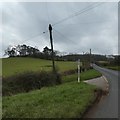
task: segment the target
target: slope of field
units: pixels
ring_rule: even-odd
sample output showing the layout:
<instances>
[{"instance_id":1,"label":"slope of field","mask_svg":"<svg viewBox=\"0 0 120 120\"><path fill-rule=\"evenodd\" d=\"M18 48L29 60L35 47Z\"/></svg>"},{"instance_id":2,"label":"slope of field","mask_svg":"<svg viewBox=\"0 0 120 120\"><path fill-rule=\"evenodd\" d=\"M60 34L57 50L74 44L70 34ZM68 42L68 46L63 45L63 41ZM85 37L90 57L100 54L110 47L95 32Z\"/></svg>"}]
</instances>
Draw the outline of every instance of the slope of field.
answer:
<instances>
[{"instance_id":1,"label":"slope of field","mask_svg":"<svg viewBox=\"0 0 120 120\"><path fill-rule=\"evenodd\" d=\"M3 58L2 61L2 73L4 77L13 75L19 73L21 73L25 71L36 71L47 70L51 70L52 68L52 62L50 60L46 60L33 58L26 58L20 57L16 57L14 58ZM77 63L73 62L63 61L56 61L55 63L59 71L63 72L63 71L75 69L77 68Z\"/></svg>"},{"instance_id":2,"label":"slope of field","mask_svg":"<svg viewBox=\"0 0 120 120\"><path fill-rule=\"evenodd\" d=\"M82 82L80 83L74 82L71 82L60 85L52 87L44 88L43 88L40 90L33 91L28 93L19 94L14 96L8 97L3 97L3 117L7 118L68 118L81 117L84 112L88 106L92 104L96 97L95 94L96 87Z\"/></svg>"}]
</instances>

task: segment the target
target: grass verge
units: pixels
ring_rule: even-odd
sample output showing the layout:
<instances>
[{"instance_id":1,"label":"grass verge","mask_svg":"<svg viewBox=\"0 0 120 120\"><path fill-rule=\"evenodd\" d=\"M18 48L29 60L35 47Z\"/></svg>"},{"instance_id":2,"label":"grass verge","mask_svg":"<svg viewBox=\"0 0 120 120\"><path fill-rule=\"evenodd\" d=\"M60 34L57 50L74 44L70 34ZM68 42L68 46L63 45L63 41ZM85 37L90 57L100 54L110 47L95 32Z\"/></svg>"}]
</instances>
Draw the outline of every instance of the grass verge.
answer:
<instances>
[{"instance_id":1,"label":"grass verge","mask_svg":"<svg viewBox=\"0 0 120 120\"><path fill-rule=\"evenodd\" d=\"M88 107L89 106L92 104L96 97L96 96L95 92L97 88L96 87L82 82L78 84L77 82L70 82L58 86L43 88L40 90L33 91L29 93L24 93L9 97L3 97L3 111L2 109L3 114L3 118L73 118L82 117L82 116Z\"/></svg>"},{"instance_id":2,"label":"grass verge","mask_svg":"<svg viewBox=\"0 0 120 120\"><path fill-rule=\"evenodd\" d=\"M80 74L80 80L82 81L91 79L99 77L102 75L101 73L94 69L90 69L90 70L84 72ZM78 74L77 73L75 74L64 76L63 75L62 81L65 82L77 81L78 77Z\"/></svg>"},{"instance_id":3,"label":"grass verge","mask_svg":"<svg viewBox=\"0 0 120 120\"><path fill-rule=\"evenodd\" d=\"M114 70L120 71L120 66L106 66L106 68Z\"/></svg>"}]
</instances>

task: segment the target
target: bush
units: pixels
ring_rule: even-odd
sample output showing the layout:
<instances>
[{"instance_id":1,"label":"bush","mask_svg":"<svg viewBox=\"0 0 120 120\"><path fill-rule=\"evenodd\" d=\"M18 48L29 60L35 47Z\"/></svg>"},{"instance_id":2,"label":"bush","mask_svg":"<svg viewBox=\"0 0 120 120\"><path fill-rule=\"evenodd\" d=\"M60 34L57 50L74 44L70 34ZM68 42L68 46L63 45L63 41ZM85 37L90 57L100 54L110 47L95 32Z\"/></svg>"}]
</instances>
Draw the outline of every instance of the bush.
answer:
<instances>
[{"instance_id":1,"label":"bush","mask_svg":"<svg viewBox=\"0 0 120 120\"><path fill-rule=\"evenodd\" d=\"M46 71L39 72L35 72L30 71L26 72L13 76L7 78L3 78L3 88L2 93L3 91L3 96L8 95L10 95L22 92L29 92L31 90L35 89L39 89L44 86L51 86L56 84L60 84L61 82L61 78L60 74L51 72L44 72Z\"/></svg>"},{"instance_id":2,"label":"bush","mask_svg":"<svg viewBox=\"0 0 120 120\"><path fill-rule=\"evenodd\" d=\"M75 70L70 70L62 72L61 74L64 75L69 75L73 74L77 72L77 69L73 69Z\"/></svg>"}]
</instances>

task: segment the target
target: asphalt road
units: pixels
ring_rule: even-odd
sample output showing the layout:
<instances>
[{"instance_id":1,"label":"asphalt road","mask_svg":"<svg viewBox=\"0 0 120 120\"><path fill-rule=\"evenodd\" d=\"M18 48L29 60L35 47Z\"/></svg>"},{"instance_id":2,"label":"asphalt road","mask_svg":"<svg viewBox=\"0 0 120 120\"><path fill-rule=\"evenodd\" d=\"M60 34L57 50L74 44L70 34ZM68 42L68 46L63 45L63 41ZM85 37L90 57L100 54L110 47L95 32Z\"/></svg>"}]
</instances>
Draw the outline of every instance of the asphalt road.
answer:
<instances>
[{"instance_id":1,"label":"asphalt road","mask_svg":"<svg viewBox=\"0 0 120 120\"><path fill-rule=\"evenodd\" d=\"M109 93L108 95L101 98L100 102L91 109L86 116L86 118L118 118L118 74L120 74L120 72L116 71L103 68L100 67L96 65L93 65L94 68L102 73L107 79L109 83Z\"/></svg>"}]
</instances>

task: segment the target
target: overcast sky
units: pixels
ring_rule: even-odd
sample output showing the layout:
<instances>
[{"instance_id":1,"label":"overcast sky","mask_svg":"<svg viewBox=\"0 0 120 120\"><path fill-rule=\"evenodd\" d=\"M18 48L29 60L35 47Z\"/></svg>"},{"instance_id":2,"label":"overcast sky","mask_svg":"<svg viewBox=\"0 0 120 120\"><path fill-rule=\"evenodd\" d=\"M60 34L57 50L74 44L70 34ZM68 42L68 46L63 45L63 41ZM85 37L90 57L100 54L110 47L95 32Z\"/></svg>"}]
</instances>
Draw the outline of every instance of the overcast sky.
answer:
<instances>
[{"instance_id":1,"label":"overcast sky","mask_svg":"<svg viewBox=\"0 0 120 120\"><path fill-rule=\"evenodd\" d=\"M87 52L91 48L93 53L98 54L118 54L118 4L117 2L111 3L107 3L99 4L101 3L77 2L64 2L60 3L50 2L31 2L33 3L27 2L15 2L13 3L3 3L2 6L2 28L0 28L0 32L2 32L2 47L0 51L0 52L4 52L4 51L9 45L28 44L26 45L37 46L42 52L43 48L43 47L47 46L50 47L49 32L47 32L43 34L44 31L48 30L48 27L49 23L53 25L53 33L54 49L63 52L74 53L78 53ZM80 14L81 10L85 9L89 9L88 5L89 6L91 6L96 8L94 8ZM69 17L67 20L63 21L61 20L68 17Z\"/></svg>"}]
</instances>

